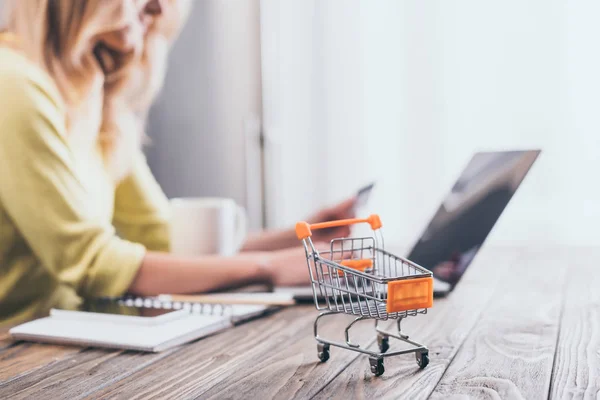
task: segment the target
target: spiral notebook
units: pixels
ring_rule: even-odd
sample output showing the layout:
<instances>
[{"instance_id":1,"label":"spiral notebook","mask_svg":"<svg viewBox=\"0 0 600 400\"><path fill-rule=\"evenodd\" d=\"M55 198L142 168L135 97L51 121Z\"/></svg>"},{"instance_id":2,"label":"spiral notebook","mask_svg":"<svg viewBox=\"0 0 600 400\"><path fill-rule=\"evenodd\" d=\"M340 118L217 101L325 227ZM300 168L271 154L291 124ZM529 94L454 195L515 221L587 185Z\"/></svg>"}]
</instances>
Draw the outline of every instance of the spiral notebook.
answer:
<instances>
[{"instance_id":1,"label":"spiral notebook","mask_svg":"<svg viewBox=\"0 0 600 400\"><path fill-rule=\"evenodd\" d=\"M132 350L150 352L159 352L175 346L215 334L240 323L264 314L274 308L260 305L233 305L178 303L165 302L155 298L119 298L121 299L100 300L84 304L81 310L51 310L50 316L32 321L12 328L9 332L13 339L36 342Z\"/></svg>"},{"instance_id":2,"label":"spiral notebook","mask_svg":"<svg viewBox=\"0 0 600 400\"><path fill-rule=\"evenodd\" d=\"M157 297L125 297L118 299L118 302L126 306L151 309L185 310L195 315L225 316L230 318L231 322L236 325L261 316L278 309L279 307L265 304L227 304L189 301L173 300L166 296L162 295ZM204 299L209 296L203 296Z\"/></svg>"}]
</instances>

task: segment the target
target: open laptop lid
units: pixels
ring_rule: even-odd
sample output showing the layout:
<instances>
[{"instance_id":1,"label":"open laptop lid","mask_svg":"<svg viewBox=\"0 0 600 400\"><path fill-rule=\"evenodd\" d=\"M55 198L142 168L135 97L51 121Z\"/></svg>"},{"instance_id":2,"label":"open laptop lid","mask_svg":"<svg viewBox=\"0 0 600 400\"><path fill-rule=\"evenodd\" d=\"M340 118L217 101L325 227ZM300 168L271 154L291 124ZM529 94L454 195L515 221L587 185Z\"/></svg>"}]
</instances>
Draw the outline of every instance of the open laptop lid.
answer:
<instances>
[{"instance_id":1,"label":"open laptop lid","mask_svg":"<svg viewBox=\"0 0 600 400\"><path fill-rule=\"evenodd\" d=\"M527 151L481 152L475 154L463 171L456 183L439 208L423 234L408 255L408 259L432 271L435 278L454 286L461 278L538 156L539 150Z\"/></svg>"}]
</instances>

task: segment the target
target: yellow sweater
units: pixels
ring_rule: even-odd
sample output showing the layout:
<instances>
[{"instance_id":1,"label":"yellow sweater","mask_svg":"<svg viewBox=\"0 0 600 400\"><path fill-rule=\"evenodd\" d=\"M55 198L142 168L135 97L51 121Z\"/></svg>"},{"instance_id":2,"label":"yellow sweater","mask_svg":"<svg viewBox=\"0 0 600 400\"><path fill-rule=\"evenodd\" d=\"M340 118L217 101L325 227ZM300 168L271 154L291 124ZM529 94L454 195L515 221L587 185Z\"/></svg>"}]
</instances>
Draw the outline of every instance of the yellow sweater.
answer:
<instances>
[{"instance_id":1,"label":"yellow sweater","mask_svg":"<svg viewBox=\"0 0 600 400\"><path fill-rule=\"evenodd\" d=\"M65 112L58 90L49 76L19 53L6 47L0 47L0 321L31 318L55 306L71 307L83 298L121 295L126 291L136 274L146 249L168 251L168 201L153 177L141 152L134 155L134 167L130 175L116 186L110 178L96 145L87 152L75 151L65 127Z\"/></svg>"}]
</instances>

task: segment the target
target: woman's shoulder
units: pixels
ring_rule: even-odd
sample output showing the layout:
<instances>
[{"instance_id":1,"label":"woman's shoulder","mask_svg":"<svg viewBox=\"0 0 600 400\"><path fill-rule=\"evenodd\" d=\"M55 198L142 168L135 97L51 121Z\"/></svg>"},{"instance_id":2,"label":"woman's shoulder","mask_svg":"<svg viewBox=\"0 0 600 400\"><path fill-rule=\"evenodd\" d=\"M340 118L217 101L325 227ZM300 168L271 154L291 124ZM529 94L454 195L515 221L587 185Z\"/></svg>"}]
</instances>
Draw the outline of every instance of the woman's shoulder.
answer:
<instances>
[{"instance_id":1,"label":"woman's shoulder","mask_svg":"<svg viewBox=\"0 0 600 400\"><path fill-rule=\"evenodd\" d=\"M64 108L59 92L49 75L24 55L18 51L10 47L0 46L0 114L7 112L24 111L42 106L49 107L48 111L62 113Z\"/></svg>"},{"instance_id":2,"label":"woman's shoulder","mask_svg":"<svg viewBox=\"0 0 600 400\"><path fill-rule=\"evenodd\" d=\"M65 109L58 90L49 75L34 63L28 60L23 54L11 48L0 46L0 138L6 135L15 136L11 133L20 126L33 124L37 117L41 117L60 131L64 127L65 117ZM18 130L34 132L37 130L23 129Z\"/></svg>"}]
</instances>

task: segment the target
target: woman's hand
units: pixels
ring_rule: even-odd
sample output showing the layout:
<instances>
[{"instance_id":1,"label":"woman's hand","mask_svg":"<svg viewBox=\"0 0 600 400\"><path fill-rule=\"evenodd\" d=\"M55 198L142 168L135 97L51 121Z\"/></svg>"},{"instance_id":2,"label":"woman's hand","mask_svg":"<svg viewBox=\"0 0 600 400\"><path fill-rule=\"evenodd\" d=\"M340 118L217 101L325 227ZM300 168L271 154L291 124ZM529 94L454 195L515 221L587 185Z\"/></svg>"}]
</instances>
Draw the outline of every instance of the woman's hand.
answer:
<instances>
[{"instance_id":1,"label":"woman's hand","mask_svg":"<svg viewBox=\"0 0 600 400\"><path fill-rule=\"evenodd\" d=\"M274 251L268 254L267 265L268 272L271 278L271 281L274 286L298 286L310 284L310 279L305 251L303 247L295 247L287 249ZM319 248L323 248L322 244Z\"/></svg>"},{"instance_id":2,"label":"woman's hand","mask_svg":"<svg viewBox=\"0 0 600 400\"><path fill-rule=\"evenodd\" d=\"M355 218L355 206L356 198L352 197L332 207L326 208L318 212L313 216L309 218L307 222L311 224L336 220ZM328 228L313 231L312 241L329 242L336 238L349 237L351 230L351 226L342 226L340 227Z\"/></svg>"},{"instance_id":3,"label":"woman's hand","mask_svg":"<svg viewBox=\"0 0 600 400\"><path fill-rule=\"evenodd\" d=\"M308 269L306 254L303 247L296 247L267 253L266 261L267 271L273 286L297 286L310 284L310 275ZM313 242L315 247L320 252L330 252L330 244ZM334 257L335 260L351 258L353 252L345 251L342 255L338 248ZM321 255L328 259L332 257L327 253Z\"/></svg>"}]
</instances>

